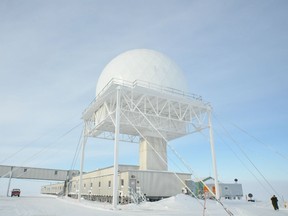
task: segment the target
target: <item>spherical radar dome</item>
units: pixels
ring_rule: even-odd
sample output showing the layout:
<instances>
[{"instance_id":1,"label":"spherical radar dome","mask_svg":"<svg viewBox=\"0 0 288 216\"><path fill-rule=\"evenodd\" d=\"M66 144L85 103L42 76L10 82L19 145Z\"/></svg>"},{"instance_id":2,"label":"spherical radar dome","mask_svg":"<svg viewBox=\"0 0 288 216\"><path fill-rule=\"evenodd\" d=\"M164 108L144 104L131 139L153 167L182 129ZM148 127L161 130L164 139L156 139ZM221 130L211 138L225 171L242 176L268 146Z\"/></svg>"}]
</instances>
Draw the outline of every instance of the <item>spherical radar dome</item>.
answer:
<instances>
[{"instance_id":1,"label":"spherical radar dome","mask_svg":"<svg viewBox=\"0 0 288 216\"><path fill-rule=\"evenodd\" d=\"M168 87L176 89L183 91L188 92L188 86L185 78L180 68L171 60L163 54L153 50L143 49L138 49L134 50L131 50L123 53L114 58L104 69L101 74L98 80L96 91L97 96L102 90L109 82L113 78L131 82L133 82L137 80L152 83L164 87Z\"/></svg>"}]
</instances>

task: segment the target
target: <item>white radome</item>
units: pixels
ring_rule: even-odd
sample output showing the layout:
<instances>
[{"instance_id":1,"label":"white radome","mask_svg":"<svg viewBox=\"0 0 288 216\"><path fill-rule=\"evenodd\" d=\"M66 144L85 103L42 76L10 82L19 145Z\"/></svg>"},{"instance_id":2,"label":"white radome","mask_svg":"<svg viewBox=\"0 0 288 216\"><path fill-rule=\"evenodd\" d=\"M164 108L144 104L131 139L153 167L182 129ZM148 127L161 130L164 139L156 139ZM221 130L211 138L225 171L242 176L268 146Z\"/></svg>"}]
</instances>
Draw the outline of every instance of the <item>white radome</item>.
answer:
<instances>
[{"instance_id":1,"label":"white radome","mask_svg":"<svg viewBox=\"0 0 288 216\"><path fill-rule=\"evenodd\" d=\"M158 86L171 88L186 92L188 92L188 85L184 76L180 68L170 59L166 56L159 52L153 50L143 49L137 49L133 50L127 51L119 55L110 61L106 66L102 72L98 80L96 91L97 96L107 84L113 79L117 79L132 82L137 81L143 81L158 85Z\"/></svg>"}]
</instances>

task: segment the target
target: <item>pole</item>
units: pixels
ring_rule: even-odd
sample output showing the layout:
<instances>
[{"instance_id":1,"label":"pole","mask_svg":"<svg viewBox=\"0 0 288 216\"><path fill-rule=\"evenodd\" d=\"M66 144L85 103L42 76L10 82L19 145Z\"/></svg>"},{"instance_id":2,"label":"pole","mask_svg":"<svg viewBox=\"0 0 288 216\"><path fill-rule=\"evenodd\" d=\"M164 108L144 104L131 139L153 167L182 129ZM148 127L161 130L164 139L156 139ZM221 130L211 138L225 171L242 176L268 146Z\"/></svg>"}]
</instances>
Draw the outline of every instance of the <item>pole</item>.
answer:
<instances>
[{"instance_id":1,"label":"pole","mask_svg":"<svg viewBox=\"0 0 288 216\"><path fill-rule=\"evenodd\" d=\"M118 199L118 154L119 138L120 120L120 87L117 87L116 98L117 96L116 103L115 124L115 131L114 150L114 161L113 186L113 209L117 209Z\"/></svg>"},{"instance_id":2,"label":"pole","mask_svg":"<svg viewBox=\"0 0 288 216\"><path fill-rule=\"evenodd\" d=\"M70 180L71 170L68 170L66 175L66 179L64 183L64 189L63 187L64 194L67 198L68 197L69 191L69 186Z\"/></svg>"},{"instance_id":3,"label":"pole","mask_svg":"<svg viewBox=\"0 0 288 216\"><path fill-rule=\"evenodd\" d=\"M10 172L8 185L7 190L7 197L9 197L10 184L11 184L12 175L13 171L12 173L13 169L13 166L11 166L11 168Z\"/></svg>"},{"instance_id":4,"label":"pole","mask_svg":"<svg viewBox=\"0 0 288 216\"><path fill-rule=\"evenodd\" d=\"M214 144L213 130L212 125L211 112L213 111L209 111L209 128L210 138L210 142L212 158L213 167L214 175L215 187L215 191L216 199L219 199L220 197L219 190L219 186L217 170L216 159Z\"/></svg>"},{"instance_id":5,"label":"pole","mask_svg":"<svg viewBox=\"0 0 288 216\"><path fill-rule=\"evenodd\" d=\"M78 187L78 199L79 203L81 199L82 186L82 182L83 170L84 162L85 150L85 146L87 139L86 134L85 130L86 132L86 128L84 125L83 135L82 148L81 152L82 151L81 157L80 170L79 182Z\"/></svg>"}]
</instances>

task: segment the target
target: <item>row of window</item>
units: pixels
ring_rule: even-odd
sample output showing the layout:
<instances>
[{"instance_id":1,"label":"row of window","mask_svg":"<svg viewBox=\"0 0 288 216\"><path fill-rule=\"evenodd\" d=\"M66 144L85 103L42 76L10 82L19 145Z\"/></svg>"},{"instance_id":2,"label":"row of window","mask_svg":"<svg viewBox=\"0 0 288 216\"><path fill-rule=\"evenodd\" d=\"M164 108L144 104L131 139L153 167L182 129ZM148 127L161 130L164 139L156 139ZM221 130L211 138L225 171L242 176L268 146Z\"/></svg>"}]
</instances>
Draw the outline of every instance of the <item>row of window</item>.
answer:
<instances>
[{"instance_id":1,"label":"row of window","mask_svg":"<svg viewBox=\"0 0 288 216\"><path fill-rule=\"evenodd\" d=\"M54 175L58 175L58 171L56 169L54 172ZM29 170L26 168L24 168L24 172L27 172Z\"/></svg>"},{"instance_id":2,"label":"row of window","mask_svg":"<svg viewBox=\"0 0 288 216\"><path fill-rule=\"evenodd\" d=\"M47 187L42 188L47 191L53 190L52 191L62 190L62 187L60 186L54 186L51 188L49 187L45 188Z\"/></svg>"},{"instance_id":3,"label":"row of window","mask_svg":"<svg viewBox=\"0 0 288 216\"><path fill-rule=\"evenodd\" d=\"M124 179L121 179L121 186L124 186ZM110 189L111 185L111 180L109 180L108 182L108 186ZM101 181L98 182L98 186L100 189L101 185ZM90 185L91 189L93 187L93 183L91 181ZM86 188L86 183L84 183L84 188ZM76 188L76 184L74 184L74 188Z\"/></svg>"}]
</instances>

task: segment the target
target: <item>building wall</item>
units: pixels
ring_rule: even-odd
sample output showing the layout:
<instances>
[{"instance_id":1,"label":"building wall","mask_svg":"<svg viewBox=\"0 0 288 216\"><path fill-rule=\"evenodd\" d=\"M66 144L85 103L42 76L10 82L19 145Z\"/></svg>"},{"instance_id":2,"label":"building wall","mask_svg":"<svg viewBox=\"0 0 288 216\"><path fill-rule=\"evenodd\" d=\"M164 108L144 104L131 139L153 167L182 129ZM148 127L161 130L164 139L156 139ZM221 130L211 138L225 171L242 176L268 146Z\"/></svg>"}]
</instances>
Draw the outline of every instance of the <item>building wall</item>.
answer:
<instances>
[{"instance_id":1,"label":"building wall","mask_svg":"<svg viewBox=\"0 0 288 216\"><path fill-rule=\"evenodd\" d=\"M124 197L128 197L131 191L130 187L133 188L134 192L139 190L148 197L153 198L157 198L173 196L182 193L182 189L186 187L173 173L165 171L150 171L136 170L137 166L119 166L119 170L122 170L119 174L118 188L119 192L119 196ZM92 195L99 196L107 196L112 197L113 193L113 167L108 167L110 168L98 170L93 172L87 173L83 175L82 194L84 196L88 196ZM62 184L44 186L41 191L43 193L54 194L58 194L62 185L62 191L64 183ZM68 185L70 195L78 195L78 190L79 176L73 178ZM192 177L188 174L179 173L178 176L184 182Z\"/></svg>"},{"instance_id":2,"label":"building wall","mask_svg":"<svg viewBox=\"0 0 288 216\"><path fill-rule=\"evenodd\" d=\"M183 188L185 188L185 180L191 178L190 174L177 173L178 177L173 173L172 172L158 171L130 171L129 174L129 179L130 185L133 176L136 180L136 186L141 188L142 193L146 194L147 197L167 197L176 195L180 193L182 193ZM177 178L180 177L181 181Z\"/></svg>"},{"instance_id":3,"label":"building wall","mask_svg":"<svg viewBox=\"0 0 288 216\"><path fill-rule=\"evenodd\" d=\"M220 183L219 185L219 189L220 197L221 197L228 199L239 199L244 196L243 195L242 184L237 183ZM215 187L214 184L207 184L207 186L211 189L209 190L215 191Z\"/></svg>"},{"instance_id":4,"label":"building wall","mask_svg":"<svg viewBox=\"0 0 288 216\"><path fill-rule=\"evenodd\" d=\"M227 198L230 199L240 198L244 196L243 195L242 184L235 183L233 184L228 184L222 183L218 186L220 186L220 191L221 197Z\"/></svg>"},{"instance_id":5,"label":"building wall","mask_svg":"<svg viewBox=\"0 0 288 216\"><path fill-rule=\"evenodd\" d=\"M84 174L82 178L83 185L82 186L82 194L87 195L111 196L112 196L113 192L113 167L109 167L102 169L98 170L88 173ZM128 194L128 189L124 187L126 186L127 188L128 181L127 177L128 175L126 174L127 170L134 170L139 168L138 166L126 165L120 165L118 171L119 169L119 177L118 188L119 190L123 190L123 193ZM74 194L78 193L79 181L79 176L72 178L71 183L70 181L71 186L70 193ZM122 186L122 182L124 182L124 185Z\"/></svg>"},{"instance_id":6,"label":"building wall","mask_svg":"<svg viewBox=\"0 0 288 216\"><path fill-rule=\"evenodd\" d=\"M64 184L62 181L61 183L59 183L43 186L41 188L41 193L44 194L51 194L56 195L63 192Z\"/></svg>"}]
</instances>

